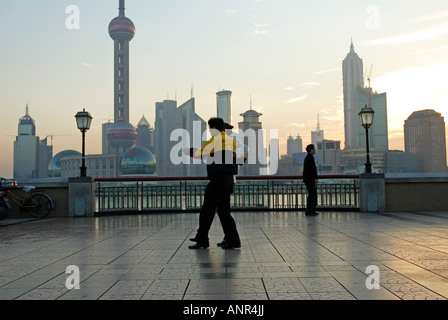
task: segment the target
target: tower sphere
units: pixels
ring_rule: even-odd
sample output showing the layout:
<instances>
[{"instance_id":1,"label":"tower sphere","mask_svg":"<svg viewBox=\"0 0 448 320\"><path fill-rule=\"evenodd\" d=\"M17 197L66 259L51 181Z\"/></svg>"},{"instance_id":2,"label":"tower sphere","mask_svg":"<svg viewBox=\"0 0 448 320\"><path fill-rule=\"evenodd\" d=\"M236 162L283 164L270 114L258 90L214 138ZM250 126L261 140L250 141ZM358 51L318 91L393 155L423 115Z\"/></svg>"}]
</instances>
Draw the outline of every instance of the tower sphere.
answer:
<instances>
[{"instance_id":1,"label":"tower sphere","mask_svg":"<svg viewBox=\"0 0 448 320\"><path fill-rule=\"evenodd\" d=\"M109 33L111 37L113 40L124 41L130 41L134 38L135 34L135 26L133 22L128 18L124 16L118 16L111 21L109 25Z\"/></svg>"},{"instance_id":2,"label":"tower sphere","mask_svg":"<svg viewBox=\"0 0 448 320\"><path fill-rule=\"evenodd\" d=\"M117 148L121 148L126 149L130 148L135 145L137 134L135 127L131 124L127 122L123 121L119 121L112 124L109 128L107 132L107 136L108 140L112 146L112 147Z\"/></svg>"}]
</instances>

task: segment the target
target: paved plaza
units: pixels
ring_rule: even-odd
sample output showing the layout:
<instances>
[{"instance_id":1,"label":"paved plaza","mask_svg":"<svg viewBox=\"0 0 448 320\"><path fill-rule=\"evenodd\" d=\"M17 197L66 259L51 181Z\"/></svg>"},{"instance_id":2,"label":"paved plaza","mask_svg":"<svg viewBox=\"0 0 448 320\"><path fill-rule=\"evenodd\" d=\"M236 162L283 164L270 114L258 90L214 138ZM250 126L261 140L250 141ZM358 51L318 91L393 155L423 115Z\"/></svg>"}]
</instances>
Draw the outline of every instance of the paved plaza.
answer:
<instances>
[{"instance_id":1,"label":"paved plaza","mask_svg":"<svg viewBox=\"0 0 448 320\"><path fill-rule=\"evenodd\" d=\"M189 238L195 235L198 222L198 213L123 215L107 216L92 218L56 218L0 221L0 300L256 300L432 300L448 298L448 212L381 213L339 212L322 212L318 217L306 217L303 212L234 212L234 216L238 226L242 243L242 249L224 250L215 245L223 239L221 225L217 216L210 232L210 249L189 250ZM66 273L67 266L77 266L80 272L79 289L72 288L76 283L71 272Z\"/></svg>"}]
</instances>

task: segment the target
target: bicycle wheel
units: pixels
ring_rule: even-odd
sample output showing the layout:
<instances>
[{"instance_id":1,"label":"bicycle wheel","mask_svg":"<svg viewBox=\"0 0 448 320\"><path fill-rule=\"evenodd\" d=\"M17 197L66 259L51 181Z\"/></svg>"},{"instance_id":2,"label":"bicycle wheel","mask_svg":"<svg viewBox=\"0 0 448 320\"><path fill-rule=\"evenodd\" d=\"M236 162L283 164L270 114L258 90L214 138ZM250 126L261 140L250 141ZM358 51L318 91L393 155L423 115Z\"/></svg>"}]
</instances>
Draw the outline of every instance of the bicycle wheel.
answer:
<instances>
[{"instance_id":1,"label":"bicycle wheel","mask_svg":"<svg viewBox=\"0 0 448 320\"><path fill-rule=\"evenodd\" d=\"M1 220L5 219L8 215L8 209L7 205L2 201L4 200L0 200L0 220Z\"/></svg>"},{"instance_id":2,"label":"bicycle wheel","mask_svg":"<svg viewBox=\"0 0 448 320\"><path fill-rule=\"evenodd\" d=\"M52 209L52 202L51 198L47 195L42 193L33 193L29 198L26 205L28 208L30 214L35 217L42 218L48 215Z\"/></svg>"}]
</instances>

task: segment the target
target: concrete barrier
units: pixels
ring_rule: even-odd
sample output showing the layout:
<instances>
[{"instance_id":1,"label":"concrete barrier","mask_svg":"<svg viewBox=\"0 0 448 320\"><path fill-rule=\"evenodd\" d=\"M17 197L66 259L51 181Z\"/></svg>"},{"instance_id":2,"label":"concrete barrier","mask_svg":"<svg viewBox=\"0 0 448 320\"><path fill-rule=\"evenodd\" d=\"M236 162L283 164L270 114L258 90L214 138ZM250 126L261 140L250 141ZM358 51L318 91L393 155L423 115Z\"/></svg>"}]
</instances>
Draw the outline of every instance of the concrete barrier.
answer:
<instances>
[{"instance_id":1,"label":"concrete barrier","mask_svg":"<svg viewBox=\"0 0 448 320\"><path fill-rule=\"evenodd\" d=\"M68 217L68 188L69 186L68 179L54 178L49 178L47 179L35 179L24 181L18 181L18 188L12 190L13 193L21 197L25 195L24 191L20 189L27 185L36 186L36 191L48 194L52 200L54 205L54 210L50 213L48 217ZM31 217L30 213L26 209L21 211L19 207L10 198L9 202L12 208L9 210L8 217Z\"/></svg>"},{"instance_id":2,"label":"concrete barrier","mask_svg":"<svg viewBox=\"0 0 448 320\"><path fill-rule=\"evenodd\" d=\"M385 180L386 192L386 211L392 212L409 211L444 211L448 212L448 173L418 173L414 174L386 174Z\"/></svg>"}]
</instances>

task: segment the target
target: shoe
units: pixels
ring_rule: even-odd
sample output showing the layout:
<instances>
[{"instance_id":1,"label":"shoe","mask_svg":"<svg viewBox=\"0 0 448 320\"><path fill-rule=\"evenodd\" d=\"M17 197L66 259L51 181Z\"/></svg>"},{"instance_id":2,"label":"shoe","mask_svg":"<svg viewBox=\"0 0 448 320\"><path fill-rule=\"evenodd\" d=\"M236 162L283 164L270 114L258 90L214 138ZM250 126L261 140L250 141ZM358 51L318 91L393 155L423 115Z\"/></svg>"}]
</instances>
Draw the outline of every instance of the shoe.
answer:
<instances>
[{"instance_id":1,"label":"shoe","mask_svg":"<svg viewBox=\"0 0 448 320\"><path fill-rule=\"evenodd\" d=\"M193 242L197 242L199 241L195 238L190 238L189 240Z\"/></svg>"},{"instance_id":2,"label":"shoe","mask_svg":"<svg viewBox=\"0 0 448 320\"><path fill-rule=\"evenodd\" d=\"M198 243L200 242L197 243L194 245L189 246L189 249L198 249L202 248L207 249L209 247L209 243Z\"/></svg>"},{"instance_id":3,"label":"shoe","mask_svg":"<svg viewBox=\"0 0 448 320\"><path fill-rule=\"evenodd\" d=\"M234 244L236 245L226 243L226 244L221 246L222 249L232 249L241 248L241 244Z\"/></svg>"},{"instance_id":4,"label":"shoe","mask_svg":"<svg viewBox=\"0 0 448 320\"><path fill-rule=\"evenodd\" d=\"M316 216L320 214L318 212L314 212L312 215L312 216Z\"/></svg>"},{"instance_id":5,"label":"shoe","mask_svg":"<svg viewBox=\"0 0 448 320\"><path fill-rule=\"evenodd\" d=\"M217 242L217 246L221 247L227 245L227 241L223 240L222 242L218 243Z\"/></svg>"}]
</instances>

